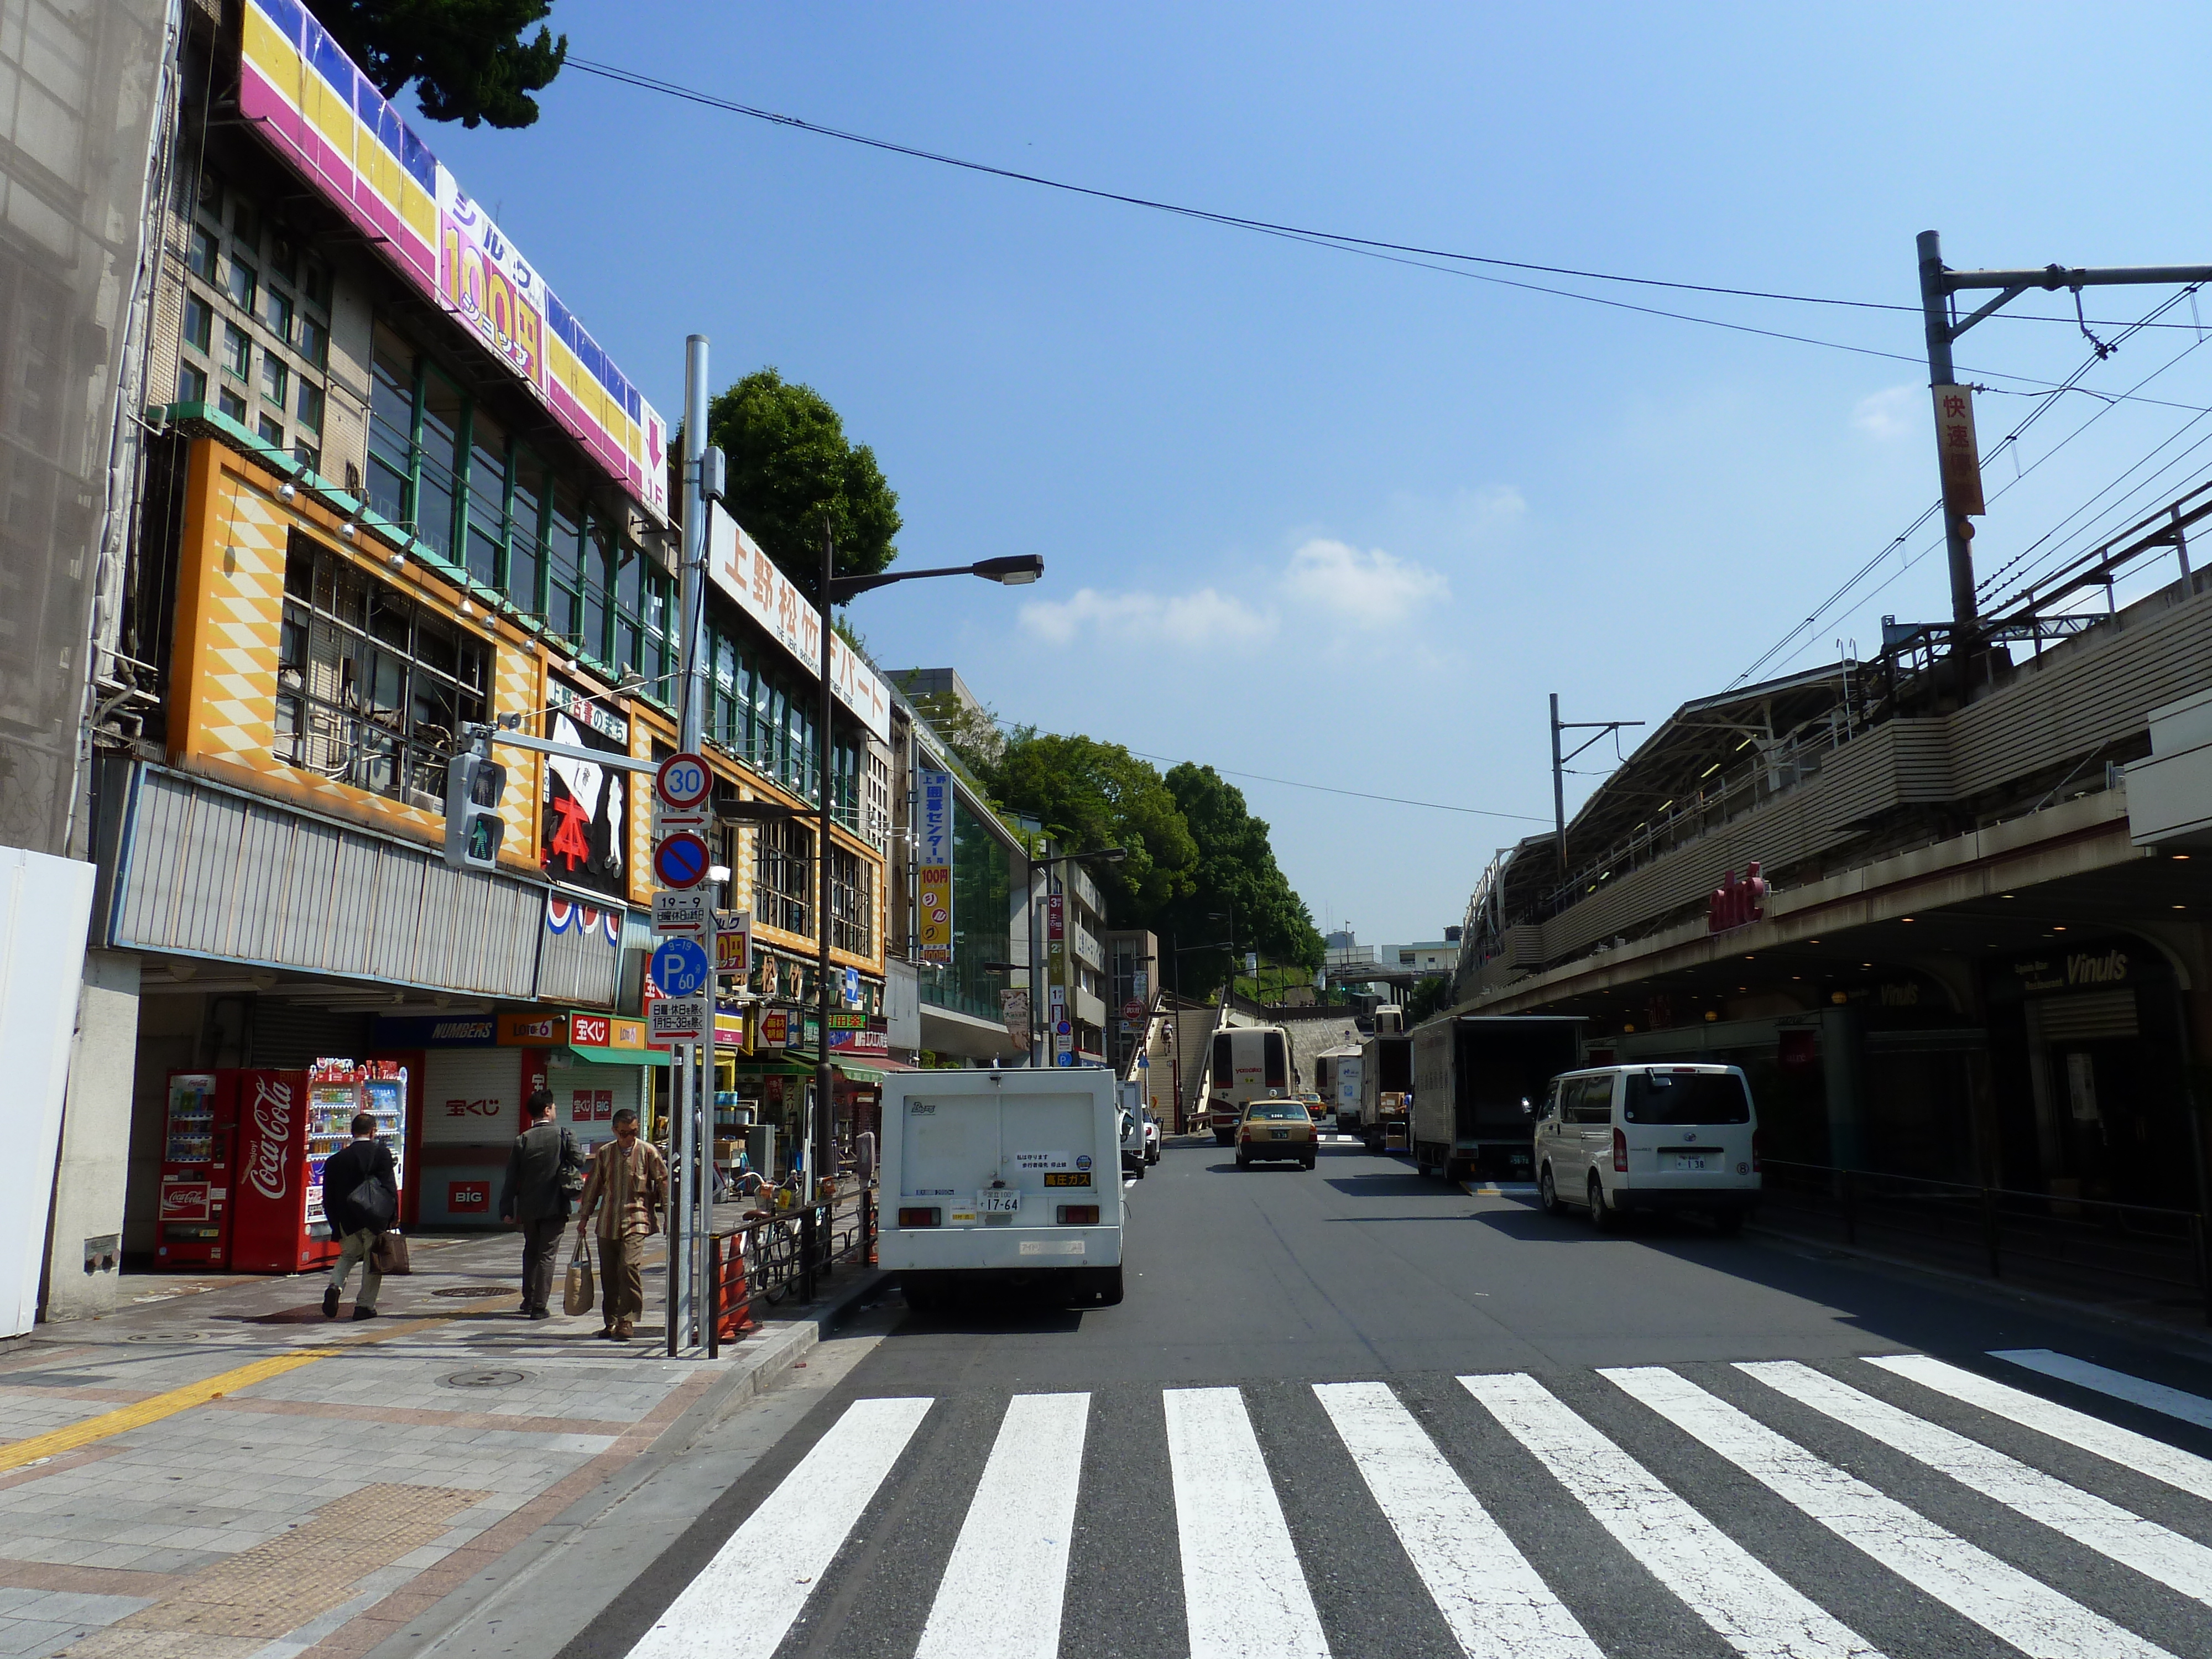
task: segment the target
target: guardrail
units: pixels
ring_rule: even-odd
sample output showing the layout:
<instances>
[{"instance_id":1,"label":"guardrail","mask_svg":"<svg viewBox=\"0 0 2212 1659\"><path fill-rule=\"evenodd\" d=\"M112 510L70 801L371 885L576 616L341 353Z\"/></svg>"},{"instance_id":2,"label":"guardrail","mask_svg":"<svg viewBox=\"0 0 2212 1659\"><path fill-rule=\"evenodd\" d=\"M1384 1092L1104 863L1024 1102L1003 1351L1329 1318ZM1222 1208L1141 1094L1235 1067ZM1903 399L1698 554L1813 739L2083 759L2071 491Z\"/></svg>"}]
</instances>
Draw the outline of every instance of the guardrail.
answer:
<instances>
[{"instance_id":1,"label":"guardrail","mask_svg":"<svg viewBox=\"0 0 2212 1659\"><path fill-rule=\"evenodd\" d=\"M870 1186L852 1195L799 1206L750 1219L733 1228L720 1228L709 1234L705 1317L707 1357L716 1358L723 1340L737 1341L757 1322L757 1310L763 1303L772 1307L791 1296L802 1304L813 1300L820 1279L829 1277L841 1263L866 1266L874 1256L877 1228L876 1188Z\"/></svg>"},{"instance_id":2,"label":"guardrail","mask_svg":"<svg viewBox=\"0 0 2212 1659\"><path fill-rule=\"evenodd\" d=\"M2093 1198L2024 1191L1766 1158L1763 1160L1765 1207L1825 1219L1838 1226L1845 1243L1855 1246L1863 1239L1932 1259L1983 1265L1991 1279L2005 1278L2007 1264L2052 1280L2109 1289L2116 1283L2138 1285L2148 1297L2179 1288L2193 1291L2212 1325L2212 1261L2205 1218L2197 1212Z\"/></svg>"}]
</instances>

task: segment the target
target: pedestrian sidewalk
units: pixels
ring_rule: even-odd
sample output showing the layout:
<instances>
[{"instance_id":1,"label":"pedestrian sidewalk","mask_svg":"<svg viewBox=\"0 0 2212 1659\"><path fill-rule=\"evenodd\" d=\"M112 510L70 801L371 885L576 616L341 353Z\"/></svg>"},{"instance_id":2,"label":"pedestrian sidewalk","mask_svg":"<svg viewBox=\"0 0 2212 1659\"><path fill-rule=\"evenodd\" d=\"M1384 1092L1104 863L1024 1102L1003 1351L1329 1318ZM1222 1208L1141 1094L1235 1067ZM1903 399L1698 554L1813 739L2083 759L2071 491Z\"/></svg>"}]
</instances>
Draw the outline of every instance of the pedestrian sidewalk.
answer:
<instances>
[{"instance_id":1,"label":"pedestrian sidewalk","mask_svg":"<svg viewBox=\"0 0 2212 1659\"><path fill-rule=\"evenodd\" d=\"M133 1277L124 1287L145 1297L103 1319L46 1327L0 1347L0 1659L355 1659L653 1449L681 1445L748 1394L768 1386L880 1277L873 1268L840 1267L813 1304L763 1310L775 1317L714 1361L665 1358L660 1240L647 1255L646 1338L624 1346L598 1340L599 1316L520 1319L518 1236L411 1238L414 1273L385 1279L376 1321L323 1318L324 1274L252 1279Z\"/></svg>"}]
</instances>

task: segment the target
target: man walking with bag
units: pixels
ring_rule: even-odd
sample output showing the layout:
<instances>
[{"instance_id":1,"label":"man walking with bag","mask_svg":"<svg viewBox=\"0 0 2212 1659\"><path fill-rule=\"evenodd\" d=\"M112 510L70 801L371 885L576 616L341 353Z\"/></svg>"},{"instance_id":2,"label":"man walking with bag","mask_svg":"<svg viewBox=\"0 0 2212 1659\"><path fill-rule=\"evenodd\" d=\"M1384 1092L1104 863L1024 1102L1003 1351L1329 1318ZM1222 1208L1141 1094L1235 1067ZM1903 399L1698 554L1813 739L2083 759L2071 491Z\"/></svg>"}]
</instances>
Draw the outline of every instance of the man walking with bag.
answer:
<instances>
[{"instance_id":1,"label":"man walking with bag","mask_svg":"<svg viewBox=\"0 0 2212 1659\"><path fill-rule=\"evenodd\" d=\"M637 1113L627 1108L616 1111L611 1122L617 1138L594 1151L579 1207L578 1232L594 1231L600 1243L604 1289L602 1337L625 1342L634 1335L634 1321L643 1310L641 1256L646 1239L659 1231L659 1214L665 1201L668 1169L660 1152L640 1136Z\"/></svg>"},{"instance_id":2,"label":"man walking with bag","mask_svg":"<svg viewBox=\"0 0 2212 1659\"><path fill-rule=\"evenodd\" d=\"M573 1185L581 1185L581 1158L569 1131L553 1123L555 1103L550 1090L540 1088L526 1103L531 1126L514 1139L501 1194L499 1212L508 1225L522 1229L524 1244L521 1316L534 1320L551 1318L549 1304L559 1243L564 1232Z\"/></svg>"},{"instance_id":3,"label":"man walking with bag","mask_svg":"<svg viewBox=\"0 0 2212 1659\"><path fill-rule=\"evenodd\" d=\"M351 1119L352 1142L325 1160L321 1177L325 1215L342 1248L321 1303L325 1317L336 1318L345 1282L356 1264L362 1266L362 1276L352 1316L357 1321L374 1318L383 1275L373 1255L375 1245L396 1218L398 1205L397 1173L392 1152L376 1139L378 1120L365 1111Z\"/></svg>"}]
</instances>

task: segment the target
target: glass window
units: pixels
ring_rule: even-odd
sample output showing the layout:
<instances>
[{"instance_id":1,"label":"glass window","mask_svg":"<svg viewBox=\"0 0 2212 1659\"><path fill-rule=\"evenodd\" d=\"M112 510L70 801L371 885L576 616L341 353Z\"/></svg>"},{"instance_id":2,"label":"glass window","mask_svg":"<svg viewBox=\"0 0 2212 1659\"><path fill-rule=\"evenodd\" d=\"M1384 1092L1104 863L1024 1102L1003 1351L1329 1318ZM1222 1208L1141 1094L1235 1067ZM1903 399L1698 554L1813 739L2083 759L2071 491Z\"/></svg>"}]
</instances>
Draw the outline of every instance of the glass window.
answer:
<instances>
[{"instance_id":1,"label":"glass window","mask_svg":"<svg viewBox=\"0 0 2212 1659\"><path fill-rule=\"evenodd\" d=\"M471 416L466 500L468 520L465 564L471 575L488 586L501 586L504 577L505 527L508 442L503 428L480 410L473 410Z\"/></svg>"},{"instance_id":2,"label":"glass window","mask_svg":"<svg viewBox=\"0 0 2212 1659\"><path fill-rule=\"evenodd\" d=\"M793 934L807 935L811 933L813 835L810 829L797 821L781 820L759 824L755 830L754 911L757 921Z\"/></svg>"},{"instance_id":3,"label":"glass window","mask_svg":"<svg viewBox=\"0 0 2212 1659\"><path fill-rule=\"evenodd\" d=\"M512 603L532 615L544 615L545 602L541 591L543 516L546 485L543 463L518 445L513 471L507 586Z\"/></svg>"},{"instance_id":4,"label":"glass window","mask_svg":"<svg viewBox=\"0 0 2212 1659\"><path fill-rule=\"evenodd\" d=\"M872 865L848 850L831 846L830 868L831 891L833 948L864 956L872 955Z\"/></svg>"},{"instance_id":5,"label":"glass window","mask_svg":"<svg viewBox=\"0 0 2212 1659\"><path fill-rule=\"evenodd\" d=\"M187 264L191 273L211 283L216 280L219 243L217 236L206 228L195 226L190 233L187 248Z\"/></svg>"},{"instance_id":6,"label":"glass window","mask_svg":"<svg viewBox=\"0 0 2212 1659\"><path fill-rule=\"evenodd\" d=\"M232 228L234 240L243 249L258 253L259 242L259 227L258 216L252 203L241 197L234 194L232 200Z\"/></svg>"},{"instance_id":7,"label":"glass window","mask_svg":"<svg viewBox=\"0 0 2212 1659\"><path fill-rule=\"evenodd\" d=\"M397 337L380 328L377 331L372 356L367 488L370 506L380 515L395 523L407 521L410 514L415 374L413 355Z\"/></svg>"},{"instance_id":8,"label":"glass window","mask_svg":"<svg viewBox=\"0 0 2212 1659\"><path fill-rule=\"evenodd\" d=\"M234 255L229 264L228 276L228 292L241 311L250 314L255 311L258 289L258 276L254 268L244 263Z\"/></svg>"},{"instance_id":9,"label":"glass window","mask_svg":"<svg viewBox=\"0 0 2212 1659\"><path fill-rule=\"evenodd\" d=\"M185 342L204 353L210 351L212 335L213 310L208 302L198 295L187 293L183 307L182 332Z\"/></svg>"},{"instance_id":10,"label":"glass window","mask_svg":"<svg viewBox=\"0 0 2212 1659\"><path fill-rule=\"evenodd\" d=\"M222 366L228 373L242 380L248 378L251 366L251 348L249 337L234 325L226 323L224 326L224 339L222 353Z\"/></svg>"},{"instance_id":11,"label":"glass window","mask_svg":"<svg viewBox=\"0 0 2212 1659\"><path fill-rule=\"evenodd\" d=\"M297 348L301 354L317 368L327 367L328 329L326 325L311 317L303 316L299 320L299 334Z\"/></svg>"},{"instance_id":12,"label":"glass window","mask_svg":"<svg viewBox=\"0 0 2212 1659\"><path fill-rule=\"evenodd\" d=\"M331 302L331 274L327 267L311 258L307 264L301 289L306 298L325 311L329 309Z\"/></svg>"},{"instance_id":13,"label":"glass window","mask_svg":"<svg viewBox=\"0 0 2212 1659\"><path fill-rule=\"evenodd\" d=\"M586 543L583 604L583 650L605 663L609 659L610 603L613 585L615 549L609 527L594 516L590 523Z\"/></svg>"},{"instance_id":14,"label":"glass window","mask_svg":"<svg viewBox=\"0 0 2212 1659\"><path fill-rule=\"evenodd\" d=\"M325 398L323 389L303 379L300 381L295 413L300 424L310 431L319 432L322 427Z\"/></svg>"},{"instance_id":15,"label":"glass window","mask_svg":"<svg viewBox=\"0 0 2212 1659\"><path fill-rule=\"evenodd\" d=\"M735 643L729 636L717 630L712 636L711 705L708 720L711 736L734 752L741 752L736 702L738 668Z\"/></svg>"},{"instance_id":16,"label":"glass window","mask_svg":"<svg viewBox=\"0 0 2212 1659\"><path fill-rule=\"evenodd\" d=\"M617 544L614 551L617 561L615 666L644 672L641 620L645 559L639 548L625 542Z\"/></svg>"},{"instance_id":17,"label":"glass window","mask_svg":"<svg viewBox=\"0 0 2212 1659\"><path fill-rule=\"evenodd\" d=\"M207 397L208 377L206 372L187 362L180 365L177 395L179 402L187 404L204 404Z\"/></svg>"},{"instance_id":18,"label":"glass window","mask_svg":"<svg viewBox=\"0 0 2212 1659\"><path fill-rule=\"evenodd\" d=\"M441 556L452 560L454 553L454 525L461 460L459 447L464 410L459 389L433 367L423 374L420 404L416 535Z\"/></svg>"},{"instance_id":19,"label":"glass window","mask_svg":"<svg viewBox=\"0 0 2212 1659\"><path fill-rule=\"evenodd\" d=\"M245 397L227 385L218 389L217 407L222 414L242 424L246 419L247 412Z\"/></svg>"},{"instance_id":20,"label":"glass window","mask_svg":"<svg viewBox=\"0 0 2212 1659\"><path fill-rule=\"evenodd\" d=\"M294 444L293 453L295 459L300 462L309 471L319 474L321 459L319 449L305 441L298 441Z\"/></svg>"},{"instance_id":21,"label":"glass window","mask_svg":"<svg viewBox=\"0 0 2212 1659\"><path fill-rule=\"evenodd\" d=\"M281 450L284 444L284 429L280 418L264 412L258 417L258 431L263 440Z\"/></svg>"},{"instance_id":22,"label":"glass window","mask_svg":"<svg viewBox=\"0 0 2212 1659\"><path fill-rule=\"evenodd\" d=\"M1750 1121L1750 1103L1742 1079L1733 1073L1654 1068L1647 1072L1630 1072L1627 1077L1624 1116L1627 1121L1662 1125L1711 1125L1743 1123Z\"/></svg>"},{"instance_id":23,"label":"glass window","mask_svg":"<svg viewBox=\"0 0 2212 1659\"><path fill-rule=\"evenodd\" d=\"M292 341L295 309L291 296L271 286L265 291L263 314L265 324L279 339L289 344Z\"/></svg>"},{"instance_id":24,"label":"glass window","mask_svg":"<svg viewBox=\"0 0 2212 1659\"><path fill-rule=\"evenodd\" d=\"M264 398L282 408L287 401L289 386L289 370L284 363L272 354L264 352L262 357L261 392Z\"/></svg>"},{"instance_id":25,"label":"glass window","mask_svg":"<svg viewBox=\"0 0 2212 1659\"><path fill-rule=\"evenodd\" d=\"M271 237L268 258L269 269L289 283L297 283L298 256L295 246L288 237L279 234Z\"/></svg>"},{"instance_id":26,"label":"glass window","mask_svg":"<svg viewBox=\"0 0 2212 1659\"><path fill-rule=\"evenodd\" d=\"M583 507L574 489L566 483L556 483L549 508L546 552L548 569L548 623L560 636L580 643L583 626L583 589L586 562Z\"/></svg>"}]
</instances>

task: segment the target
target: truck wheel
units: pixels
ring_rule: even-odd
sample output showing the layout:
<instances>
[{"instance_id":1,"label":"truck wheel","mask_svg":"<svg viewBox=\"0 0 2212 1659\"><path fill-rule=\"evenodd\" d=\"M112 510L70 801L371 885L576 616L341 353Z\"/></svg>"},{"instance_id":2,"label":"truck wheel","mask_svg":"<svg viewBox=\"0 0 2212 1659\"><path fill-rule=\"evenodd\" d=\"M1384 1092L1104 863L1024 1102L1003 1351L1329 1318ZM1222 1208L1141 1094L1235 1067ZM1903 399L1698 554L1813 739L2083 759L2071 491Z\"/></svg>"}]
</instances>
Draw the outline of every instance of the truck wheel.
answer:
<instances>
[{"instance_id":1,"label":"truck wheel","mask_svg":"<svg viewBox=\"0 0 2212 1659\"><path fill-rule=\"evenodd\" d=\"M1119 1305L1124 1299L1123 1268L1118 1265L1102 1273L1098 1286L1094 1294L1098 1304L1103 1306Z\"/></svg>"},{"instance_id":2,"label":"truck wheel","mask_svg":"<svg viewBox=\"0 0 2212 1659\"><path fill-rule=\"evenodd\" d=\"M902 1294L910 1311L919 1314L927 1314L937 1311L943 1304L941 1294L935 1287L909 1279L902 1281Z\"/></svg>"},{"instance_id":3,"label":"truck wheel","mask_svg":"<svg viewBox=\"0 0 2212 1659\"><path fill-rule=\"evenodd\" d=\"M1559 1215L1562 1207L1556 1188L1551 1167L1547 1164L1540 1172L1538 1182L1540 1206L1546 1214Z\"/></svg>"},{"instance_id":4,"label":"truck wheel","mask_svg":"<svg viewBox=\"0 0 2212 1659\"><path fill-rule=\"evenodd\" d=\"M1607 1206L1600 1178L1593 1173L1589 1182L1588 1200L1591 1219L1595 1227L1602 1233L1615 1230L1620 1218L1617 1212Z\"/></svg>"}]
</instances>

